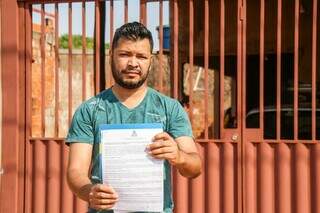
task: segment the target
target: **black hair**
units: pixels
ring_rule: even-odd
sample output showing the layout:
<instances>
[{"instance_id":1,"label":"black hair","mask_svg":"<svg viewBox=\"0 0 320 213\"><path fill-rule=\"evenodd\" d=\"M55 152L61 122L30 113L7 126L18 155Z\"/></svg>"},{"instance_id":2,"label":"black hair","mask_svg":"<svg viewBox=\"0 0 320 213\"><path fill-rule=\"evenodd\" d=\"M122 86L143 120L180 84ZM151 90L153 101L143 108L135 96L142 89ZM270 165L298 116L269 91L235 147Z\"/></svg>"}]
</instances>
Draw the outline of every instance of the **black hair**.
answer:
<instances>
[{"instance_id":1,"label":"black hair","mask_svg":"<svg viewBox=\"0 0 320 213\"><path fill-rule=\"evenodd\" d=\"M190 101L189 99L189 95L187 95L183 92L181 100L179 101L182 106L188 106L189 105L189 101Z\"/></svg>"},{"instance_id":2,"label":"black hair","mask_svg":"<svg viewBox=\"0 0 320 213\"><path fill-rule=\"evenodd\" d=\"M145 39L148 39L150 44L150 49L152 53L153 47L153 40L151 32L142 24L138 22L130 22L132 23L127 23L123 25L115 31L115 32L112 44L112 50L117 47L118 42L120 38L123 38L134 41Z\"/></svg>"}]
</instances>

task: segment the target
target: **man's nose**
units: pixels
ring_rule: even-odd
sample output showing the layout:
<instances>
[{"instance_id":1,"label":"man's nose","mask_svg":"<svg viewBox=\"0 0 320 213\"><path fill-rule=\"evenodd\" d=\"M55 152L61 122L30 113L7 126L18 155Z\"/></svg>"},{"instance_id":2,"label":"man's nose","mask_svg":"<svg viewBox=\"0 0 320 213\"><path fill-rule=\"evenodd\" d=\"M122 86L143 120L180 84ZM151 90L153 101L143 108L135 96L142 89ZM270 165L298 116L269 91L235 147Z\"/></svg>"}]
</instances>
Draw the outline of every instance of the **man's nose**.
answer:
<instances>
[{"instance_id":1,"label":"man's nose","mask_svg":"<svg viewBox=\"0 0 320 213\"><path fill-rule=\"evenodd\" d=\"M133 56L129 58L128 65L133 67L137 67L139 65L138 62L137 58L134 56Z\"/></svg>"}]
</instances>

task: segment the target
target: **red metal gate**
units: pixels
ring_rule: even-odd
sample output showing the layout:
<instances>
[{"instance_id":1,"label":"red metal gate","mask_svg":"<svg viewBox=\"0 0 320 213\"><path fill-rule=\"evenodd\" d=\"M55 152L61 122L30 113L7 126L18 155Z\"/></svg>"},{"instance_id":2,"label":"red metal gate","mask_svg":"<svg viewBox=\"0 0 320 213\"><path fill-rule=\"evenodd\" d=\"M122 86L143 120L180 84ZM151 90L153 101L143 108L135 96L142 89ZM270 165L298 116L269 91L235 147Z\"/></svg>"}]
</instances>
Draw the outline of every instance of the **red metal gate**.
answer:
<instances>
[{"instance_id":1,"label":"red metal gate","mask_svg":"<svg viewBox=\"0 0 320 213\"><path fill-rule=\"evenodd\" d=\"M261 0L259 4L255 1L247 0L244 4L246 18L244 23L243 62L243 101L242 108L244 114L242 118L243 127L243 161L244 168L243 196L243 209L247 212L319 212L320 173L319 154L320 123L319 104L319 45L319 5L317 0L306 1L302 0L290 1L286 0L268 1Z\"/></svg>"},{"instance_id":2,"label":"red metal gate","mask_svg":"<svg viewBox=\"0 0 320 213\"><path fill-rule=\"evenodd\" d=\"M123 23L132 20L130 11L139 8L139 20L147 25L156 19L159 26L159 48L155 55L149 83L159 90L180 100L188 112L193 125L194 135L202 157L204 167L202 175L193 180L188 180L173 171L175 212L183 213L240 212L293 212L314 213L320 211L320 153L319 66L319 5L317 0L227 0L172 0L168 1L146 0L136 1L137 7L132 9L132 1L125 0L91 1L36 1L19 1L19 8L5 0L2 6L2 14L20 24L21 29L9 29L7 33L3 30L2 43L2 64L3 88L12 91L4 95L3 146L3 161L4 172L1 188L1 212L8 212L14 206L13 212L85 212L86 204L74 197L68 188L65 179L66 160L68 151L63 142L74 109L82 101L112 84L105 43L111 43L115 25L115 18L123 17ZM170 49L163 49L164 20L165 8L170 11L169 20L171 42ZM73 26L81 19L81 49L75 48ZM64 20L68 25L64 49L58 46L63 42L57 38ZM88 23L94 26L93 40L87 39ZM11 187L14 193L14 200L3 196L9 193ZM17 51L11 56L5 52L10 46ZM9 75L10 62L15 65L14 73ZM6 133L15 142L9 147ZM2 18L1 26L8 27L7 19ZM159 17L152 12L152 8L156 8ZM15 126L7 125L13 118ZM13 99L14 95L27 98ZM66 11L66 17L61 16L62 11ZM93 48L89 48L90 42L94 43ZM6 10L14 11L12 16ZM9 81L17 82L10 86ZM94 19L89 19L94 13ZM27 127L21 131L21 126ZM8 153L13 153L14 159ZM120 15L119 8L123 11Z\"/></svg>"},{"instance_id":3,"label":"red metal gate","mask_svg":"<svg viewBox=\"0 0 320 213\"><path fill-rule=\"evenodd\" d=\"M68 188L65 177L68 149L63 142L74 111L78 105L89 97L101 91L112 84L111 71L108 63L109 59L108 49L111 43L116 23L114 19L120 7L123 12L123 23L128 22L130 4L128 0L122 1L112 1L61 1L57 2L39 1L29 1L25 3L26 13L26 30L28 45L26 50L32 54L32 63L27 66L26 92L27 121L30 125L26 132L26 146L25 212L85 212L87 208L86 203L76 198ZM152 69L153 74L149 75L149 84L164 92L169 93L169 88L162 87L169 79L167 50L162 47L163 21L162 22L164 4L168 5L168 1L160 1L158 5L159 15L159 34L160 38L158 51L154 53L155 57ZM154 4L153 1L135 1L140 11L140 17L137 21L147 24L147 19L148 4ZM81 20L80 37L73 32L77 30L74 26ZM60 31L65 23L67 27L67 35L61 35ZM74 40L78 37L82 44L78 48ZM156 73L161 73L159 81ZM88 38L88 32L94 38ZM106 36L110 39L105 42ZM89 18L94 15L94 20ZM90 46L91 41L95 43ZM119 2L123 4L119 7ZM61 40L65 37L65 42Z\"/></svg>"}]
</instances>

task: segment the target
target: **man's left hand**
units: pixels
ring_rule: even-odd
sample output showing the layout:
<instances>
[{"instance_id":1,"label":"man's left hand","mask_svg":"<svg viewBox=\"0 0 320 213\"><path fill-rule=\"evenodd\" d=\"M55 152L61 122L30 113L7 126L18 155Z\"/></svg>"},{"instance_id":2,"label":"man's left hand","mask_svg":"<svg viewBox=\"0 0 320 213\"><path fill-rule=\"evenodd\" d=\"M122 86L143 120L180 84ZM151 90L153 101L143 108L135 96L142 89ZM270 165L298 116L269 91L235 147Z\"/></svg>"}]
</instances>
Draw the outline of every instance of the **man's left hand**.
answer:
<instances>
[{"instance_id":1,"label":"man's left hand","mask_svg":"<svg viewBox=\"0 0 320 213\"><path fill-rule=\"evenodd\" d=\"M160 159L164 159L168 160L171 165L176 166L182 164L183 160L182 152L179 148L178 144L177 143L168 133L164 132L158 134L154 136L153 141L148 147L149 151L149 154L155 158Z\"/></svg>"}]
</instances>

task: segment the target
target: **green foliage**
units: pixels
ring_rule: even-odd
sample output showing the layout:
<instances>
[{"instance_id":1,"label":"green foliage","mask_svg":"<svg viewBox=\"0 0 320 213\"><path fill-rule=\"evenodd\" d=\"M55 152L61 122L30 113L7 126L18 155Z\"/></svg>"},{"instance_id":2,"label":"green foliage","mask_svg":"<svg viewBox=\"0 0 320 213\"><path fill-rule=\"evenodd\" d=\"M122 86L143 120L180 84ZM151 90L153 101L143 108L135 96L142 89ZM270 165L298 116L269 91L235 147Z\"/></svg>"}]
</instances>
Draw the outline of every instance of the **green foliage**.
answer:
<instances>
[{"instance_id":1,"label":"green foliage","mask_svg":"<svg viewBox=\"0 0 320 213\"><path fill-rule=\"evenodd\" d=\"M82 35L73 35L72 38L72 47L75 49L82 49ZM68 34L63 34L59 39L59 47L63 49L68 49L69 38ZM86 37L86 48L89 49L93 49L94 45L94 41L93 38L89 37ZM106 45L105 43L105 49L109 49L110 46L108 42Z\"/></svg>"}]
</instances>

